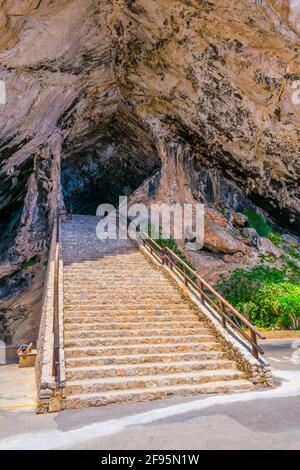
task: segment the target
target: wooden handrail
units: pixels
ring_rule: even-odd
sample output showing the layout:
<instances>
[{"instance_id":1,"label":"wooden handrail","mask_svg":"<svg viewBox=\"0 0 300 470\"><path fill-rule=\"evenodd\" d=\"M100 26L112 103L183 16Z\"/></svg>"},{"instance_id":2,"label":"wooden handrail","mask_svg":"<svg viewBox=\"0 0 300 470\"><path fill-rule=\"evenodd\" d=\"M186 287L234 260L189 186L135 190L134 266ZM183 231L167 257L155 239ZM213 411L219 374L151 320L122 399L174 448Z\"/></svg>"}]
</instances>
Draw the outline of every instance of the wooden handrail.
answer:
<instances>
[{"instance_id":1,"label":"wooden handrail","mask_svg":"<svg viewBox=\"0 0 300 470\"><path fill-rule=\"evenodd\" d=\"M260 332L242 315L225 299L211 286L195 271L176 255L173 251L166 247L166 251L170 252L170 255L176 258L191 274L199 279L204 286L230 310L234 313L234 315L240 319L244 324L246 326L250 329L254 331L256 335L260 337L261 339L265 339L261 332Z\"/></svg>"},{"instance_id":2,"label":"wooden handrail","mask_svg":"<svg viewBox=\"0 0 300 470\"><path fill-rule=\"evenodd\" d=\"M53 224L53 230L56 230L55 239L56 246L55 248L54 271L54 286L53 309L53 334L54 338L53 349L53 375L57 384L60 385L60 340L59 321L60 299L60 294L59 289L60 281L59 277L60 273L60 218L62 213L58 208Z\"/></svg>"},{"instance_id":3,"label":"wooden handrail","mask_svg":"<svg viewBox=\"0 0 300 470\"><path fill-rule=\"evenodd\" d=\"M258 359L260 354L264 354L263 350L257 343L257 337L265 339L264 335L259 331L239 312L211 286L192 268L168 247L162 248L148 235L141 231L144 246L153 254L153 250L162 264L169 265L172 270L176 269L178 278L183 280L186 286L190 286L199 294L202 304L206 303L212 306L215 311L221 316L222 322L222 326L226 329L228 323L234 329L238 331L241 336L250 344L253 356ZM236 320L241 323L244 328L250 330L250 336L239 324L234 321ZM211 295L221 304L219 305L209 296ZM206 291L205 290L209 291L209 295Z\"/></svg>"}]
</instances>

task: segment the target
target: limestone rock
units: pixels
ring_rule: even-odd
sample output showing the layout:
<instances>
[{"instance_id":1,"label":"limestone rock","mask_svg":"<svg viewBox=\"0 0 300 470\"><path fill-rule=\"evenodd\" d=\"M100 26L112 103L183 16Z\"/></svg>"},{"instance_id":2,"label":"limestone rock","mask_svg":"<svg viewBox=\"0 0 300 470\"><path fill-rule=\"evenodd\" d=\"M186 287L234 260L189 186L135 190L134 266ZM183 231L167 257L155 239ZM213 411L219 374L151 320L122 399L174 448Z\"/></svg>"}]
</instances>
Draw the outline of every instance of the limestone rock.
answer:
<instances>
[{"instance_id":1,"label":"limestone rock","mask_svg":"<svg viewBox=\"0 0 300 470\"><path fill-rule=\"evenodd\" d=\"M19 264L22 260L47 251L52 217L56 204L62 204L62 194L69 210L94 214L101 202L115 202L116 196L133 193L149 178L145 200L218 204L238 212L251 204L260 206L289 231L296 233L300 225L299 180L299 107L297 99L299 24L299 8L294 1L289 6L280 1L267 0L261 3L246 0L222 2L156 0L117 1L103 0L0 0L0 79L6 83L8 104L1 106L0 133L0 256L4 263ZM226 220L220 215L212 219L208 232L211 249L224 253L245 252L245 247L227 227ZM23 327L16 310L2 310L6 325L8 314L13 335ZM62 189L59 183L60 164L62 171ZM13 314L17 318L13 328Z\"/></svg>"},{"instance_id":2,"label":"limestone rock","mask_svg":"<svg viewBox=\"0 0 300 470\"><path fill-rule=\"evenodd\" d=\"M280 258L284 256L284 254L282 250L274 245L269 239L265 238L261 238L260 241L260 250L262 253L270 255L276 258Z\"/></svg>"},{"instance_id":3,"label":"limestone rock","mask_svg":"<svg viewBox=\"0 0 300 470\"><path fill-rule=\"evenodd\" d=\"M240 241L234 238L230 232L224 228L214 222L210 220L205 220L205 230L204 247L214 252L219 253L233 254L239 252L246 254L247 252L247 247Z\"/></svg>"},{"instance_id":4,"label":"limestone rock","mask_svg":"<svg viewBox=\"0 0 300 470\"><path fill-rule=\"evenodd\" d=\"M243 239L246 244L252 247L254 247L259 248L260 244L260 238L255 228L244 228L242 231Z\"/></svg>"},{"instance_id":5,"label":"limestone rock","mask_svg":"<svg viewBox=\"0 0 300 470\"><path fill-rule=\"evenodd\" d=\"M233 224L236 226L241 227L245 227L246 223L247 225L248 218L244 214L238 213L233 213Z\"/></svg>"}]
</instances>

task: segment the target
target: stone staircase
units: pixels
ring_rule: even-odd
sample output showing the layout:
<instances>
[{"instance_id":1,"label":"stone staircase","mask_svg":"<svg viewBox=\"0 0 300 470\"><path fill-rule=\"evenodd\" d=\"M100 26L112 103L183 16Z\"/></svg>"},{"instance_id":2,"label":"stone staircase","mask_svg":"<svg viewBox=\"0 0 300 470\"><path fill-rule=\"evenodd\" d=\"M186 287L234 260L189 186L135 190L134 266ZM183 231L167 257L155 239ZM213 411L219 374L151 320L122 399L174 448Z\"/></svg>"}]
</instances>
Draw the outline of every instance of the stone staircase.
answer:
<instances>
[{"instance_id":1,"label":"stone staircase","mask_svg":"<svg viewBox=\"0 0 300 470\"><path fill-rule=\"evenodd\" d=\"M64 265L64 339L66 374L66 408L75 408L95 406L132 401L141 401L170 397L214 393L237 392L251 390L254 386L237 367L235 362L229 359L224 349L193 308L168 277L146 259L135 245L128 241L119 240L102 242L96 238L97 217L74 216L72 221L62 223L62 246Z\"/></svg>"}]
</instances>

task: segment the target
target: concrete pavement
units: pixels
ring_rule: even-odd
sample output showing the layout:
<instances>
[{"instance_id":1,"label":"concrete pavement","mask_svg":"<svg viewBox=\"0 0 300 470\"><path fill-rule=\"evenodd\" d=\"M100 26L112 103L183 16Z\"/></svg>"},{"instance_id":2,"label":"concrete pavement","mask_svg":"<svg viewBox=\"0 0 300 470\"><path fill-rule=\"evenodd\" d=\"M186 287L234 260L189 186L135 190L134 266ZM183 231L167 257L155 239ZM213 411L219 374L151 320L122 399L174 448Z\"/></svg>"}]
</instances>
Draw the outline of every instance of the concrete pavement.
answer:
<instances>
[{"instance_id":1,"label":"concrete pavement","mask_svg":"<svg viewBox=\"0 0 300 470\"><path fill-rule=\"evenodd\" d=\"M300 378L299 341L271 340L264 343L264 348L272 365L276 387L271 390L221 396L198 397L175 399L144 403L112 406L101 408L69 411L56 415L47 415L37 416L32 412L0 410L0 449L62 449L137 450L166 449L170 450L207 449L300 449Z\"/></svg>"},{"instance_id":2,"label":"concrete pavement","mask_svg":"<svg viewBox=\"0 0 300 470\"><path fill-rule=\"evenodd\" d=\"M19 368L18 365L5 365L0 367L0 411L6 409L28 409L28 411L34 411L36 403L36 392L35 373L34 368Z\"/></svg>"}]
</instances>

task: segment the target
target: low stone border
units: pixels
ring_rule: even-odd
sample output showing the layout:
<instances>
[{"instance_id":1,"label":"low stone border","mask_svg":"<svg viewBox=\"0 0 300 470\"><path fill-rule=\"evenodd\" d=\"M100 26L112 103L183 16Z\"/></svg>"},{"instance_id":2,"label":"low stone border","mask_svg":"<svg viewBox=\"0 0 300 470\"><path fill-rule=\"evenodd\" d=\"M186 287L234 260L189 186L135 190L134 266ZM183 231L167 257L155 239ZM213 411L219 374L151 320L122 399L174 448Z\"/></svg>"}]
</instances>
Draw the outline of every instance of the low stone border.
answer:
<instances>
[{"instance_id":1,"label":"low stone border","mask_svg":"<svg viewBox=\"0 0 300 470\"><path fill-rule=\"evenodd\" d=\"M237 363L238 368L244 372L249 380L253 383L256 388L264 388L273 386L272 374L270 365L263 358L255 359L251 352L247 343L229 326L224 330L218 314L207 304L203 305L199 299L195 290L187 287L184 284L169 267L161 264L144 246L140 246L140 251L148 260L153 265L170 278L170 279L176 286L191 305L199 314L206 324L213 332L217 339L223 346L229 358Z\"/></svg>"},{"instance_id":2,"label":"low stone border","mask_svg":"<svg viewBox=\"0 0 300 470\"><path fill-rule=\"evenodd\" d=\"M42 305L42 312L39 335L37 350L36 371L37 391L38 395L37 400L37 414L58 412L64 409L64 389L66 384L65 379L65 366L63 336L63 262L61 256L59 264L59 304L60 308L59 313L60 349L60 386L57 385L53 372L53 360L54 338L53 326L54 318L54 300L55 268L56 236L57 221L55 221L52 236L44 288L44 297Z\"/></svg>"}]
</instances>

